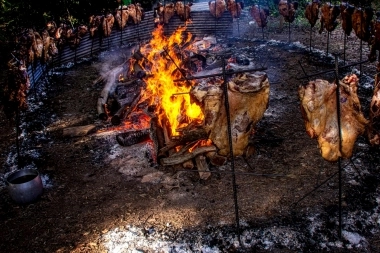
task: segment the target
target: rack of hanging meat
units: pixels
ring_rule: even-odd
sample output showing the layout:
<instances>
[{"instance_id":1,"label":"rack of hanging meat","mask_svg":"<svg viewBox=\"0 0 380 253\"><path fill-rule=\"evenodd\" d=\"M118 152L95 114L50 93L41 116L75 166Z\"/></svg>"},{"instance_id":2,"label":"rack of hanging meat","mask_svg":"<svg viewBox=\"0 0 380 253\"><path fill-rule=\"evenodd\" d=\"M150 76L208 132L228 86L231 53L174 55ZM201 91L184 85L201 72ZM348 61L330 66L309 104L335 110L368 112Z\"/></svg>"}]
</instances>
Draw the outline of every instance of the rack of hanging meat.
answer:
<instances>
[{"instance_id":1,"label":"rack of hanging meat","mask_svg":"<svg viewBox=\"0 0 380 253\"><path fill-rule=\"evenodd\" d=\"M107 102L100 97L98 103L98 112L100 117L114 126L105 131L116 131L116 141L124 147L147 141L153 144L155 152L154 161L164 166L181 165L186 168L193 168L196 164L198 169L208 171L206 159L215 165L225 164L230 153L227 117L227 112L225 102L224 85L228 86L229 112L232 133L233 155L239 156L252 154L253 148L249 146L249 138L253 135L255 126L263 116L268 106L269 94L269 81L264 69L246 61L240 61L229 48L217 43L217 39L213 36L197 37L186 31L186 27L181 27L169 37L163 35L163 26L159 26L154 30L152 40L136 49L125 63L111 71L102 93L107 97Z\"/></svg>"}]
</instances>

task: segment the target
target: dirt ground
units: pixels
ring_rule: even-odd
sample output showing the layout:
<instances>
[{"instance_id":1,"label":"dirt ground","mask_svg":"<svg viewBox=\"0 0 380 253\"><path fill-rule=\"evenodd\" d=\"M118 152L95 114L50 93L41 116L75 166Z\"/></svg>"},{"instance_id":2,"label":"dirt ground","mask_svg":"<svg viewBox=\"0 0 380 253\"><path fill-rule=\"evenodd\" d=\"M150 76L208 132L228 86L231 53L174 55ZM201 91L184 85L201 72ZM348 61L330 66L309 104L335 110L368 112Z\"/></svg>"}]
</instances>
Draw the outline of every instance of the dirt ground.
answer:
<instances>
[{"instance_id":1,"label":"dirt ground","mask_svg":"<svg viewBox=\"0 0 380 253\"><path fill-rule=\"evenodd\" d=\"M129 226L133 226L165 232L176 231L180 234L189 231L201 231L208 234L214 228L221 228L236 235L236 217L230 161L227 165L211 167L212 175L207 181L200 180L196 170L184 170L152 165L148 158L150 146L145 142L127 148L118 145L113 132L108 128L109 124L98 119L96 108L97 99L102 89L102 84L93 85L93 81L105 70L117 66L124 60L119 50L103 53L96 58L86 60L70 68L60 68L52 72L29 94L33 107L22 115L21 166L35 166L43 176L45 188L42 197L35 203L24 206L17 205L11 199L4 185L0 185L0 223L1 252L107 252L101 237L116 228L122 230ZM263 118L256 127L256 133L251 142L255 148L255 153L247 159L236 157L234 161L236 175L238 211L241 229L250 228L291 226L303 230L309 216L318 212L323 223L314 234L305 235L308 239L297 252L321 252L312 242L325 238L338 241L338 199L339 185L338 176L339 164L325 161L320 155L317 142L307 136L299 108L298 86L306 80L301 65L310 74L334 68L334 56L325 57L327 46L327 33L318 34L316 26L313 31L313 52L309 52L309 27L300 23L292 23L290 38L287 25L280 29L276 19L263 32L249 24L247 19L242 19L235 25L235 38L220 38L223 47L230 47L238 55L244 55L259 65L263 64L267 69L271 89L269 106ZM369 147L366 139L364 135L358 139L352 159L342 161L343 202L343 230L350 230L350 216L353 212L370 211L377 208L376 196L379 182L379 169L378 150ZM1 150L0 162L3 175L15 167L15 134L14 122L10 122L1 114L0 146ZM376 222L373 228L363 224L355 224L368 242L367 248L330 248L329 252L380 252L380 236ZM374 75L375 63L366 63L361 66L363 73L360 80L359 95L366 116L373 89L368 83ZM62 135L63 128L79 125L95 124L98 131L82 137L69 138ZM360 61L360 43L353 33L347 40L346 64ZM340 27L330 35L329 53L337 53L342 64L344 39ZM268 250L260 246L246 250L220 244L221 252L294 252L279 244ZM359 64L340 75L360 70ZM331 80L335 77L330 73L318 77ZM368 48L364 44L362 60L366 59ZM148 250L136 252L154 252Z\"/></svg>"}]
</instances>

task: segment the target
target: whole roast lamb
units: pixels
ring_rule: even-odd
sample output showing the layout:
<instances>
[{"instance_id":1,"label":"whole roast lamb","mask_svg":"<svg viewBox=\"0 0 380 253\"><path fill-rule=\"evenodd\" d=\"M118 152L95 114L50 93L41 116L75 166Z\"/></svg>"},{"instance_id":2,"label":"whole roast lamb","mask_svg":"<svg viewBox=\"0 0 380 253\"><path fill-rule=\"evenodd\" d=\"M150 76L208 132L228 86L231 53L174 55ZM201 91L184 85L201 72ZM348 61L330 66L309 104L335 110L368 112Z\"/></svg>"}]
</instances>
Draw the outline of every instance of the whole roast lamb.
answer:
<instances>
[{"instance_id":1,"label":"whole roast lamb","mask_svg":"<svg viewBox=\"0 0 380 253\"><path fill-rule=\"evenodd\" d=\"M350 74L339 81L340 87L340 117L341 141L339 138L339 132L337 112L337 84L328 82L328 81L319 79L312 81L305 85L301 85L298 90L301 103L301 110L307 133L312 138L317 139L323 158L328 161L337 161L339 157L346 158L351 158L355 142L358 136L364 133L368 121L363 115L361 111L361 106L357 94L358 77L354 74Z\"/></svg>"}]
</instances>

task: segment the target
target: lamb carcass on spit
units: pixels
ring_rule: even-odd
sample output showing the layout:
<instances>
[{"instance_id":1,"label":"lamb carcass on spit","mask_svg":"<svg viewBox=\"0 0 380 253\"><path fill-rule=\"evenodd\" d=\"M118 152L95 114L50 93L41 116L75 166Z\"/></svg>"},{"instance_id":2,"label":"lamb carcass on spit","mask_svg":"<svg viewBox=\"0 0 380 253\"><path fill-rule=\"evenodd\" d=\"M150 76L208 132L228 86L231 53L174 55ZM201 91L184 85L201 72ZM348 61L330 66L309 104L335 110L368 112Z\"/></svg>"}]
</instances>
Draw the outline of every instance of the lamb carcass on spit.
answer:
<instances>
[{"instance_id":1,"label":"lamb carcass on spit","mask_svg":"<svg viewBox=\"0 0 380 253\"><path fill-rule=\"evenodd\" d=\"M191 10L191 6L194 4L190 3L192 2L185 4L181 1L179 1L175 3L175 13L179 16L182 21L186 21L190 19L192 17L190 16Z\"/></svg>"},{"instance_id":2,"label":"lamb carcass on spit","mask_svg":"<svg viewBox=\"0 0 380 253\"><path fill-rule=\"evenodd\" d=\"M263 116L268 106L269 96L269 82L266 73L259 72L253 73L242 73L237 75L230 80L228 84L228 93L229 109L231 118L231 132L233 151L234 156L244 155L254 128L256 124ZM224 101L223 88L218 83L217 85L207 83L194 86L191 92L192 96L203 105L202 109L205 116L204 125L205 130L209 134L209 138L218 149L219 155L226 156L230 153L227 118L226 110Z\"/></svg>"},{"instance_id":3,"label":"lamb carcass on spit","mask_svg":"<svg viewBox=\"0 0 380 253\"><path fill-rule=\"evenodd\" d=\"M305 12L305 16L308 20L312 28L313 27L314 27L316 23L319 18L319 14L320 0L314 0L306 6Z\"/></svg>"},{"instance_id":4,"label":"lamb carcass on spit","mask_svg":"<svg viewBox=\"0 0 380 253\"><path fill-rule=\"evenodd\" d=\"M238 2L234 0L227 0L227 9L230 13L233 19L234 18L239 18L241 14L243 7L244 9L244 4L242 2Z\"/></svg>"},{"instance_id":5,"label":"lamb carcass on spit","mask_svg":"<svg viewBox=\"0 0 380 253\"><path fill-rule=\"evenodd\" d=\"M107 14L106 14L103 20L102 26L103 32L103 36L105 37L109 37L111 34L115 19L113 14L109 13Z\"/></svg>"},{"instance_id":6,"label":"lamb carcass on spit","mask_svg":"<svg viewBox=\"0 0 380 253\"><path fill-rule=\"evenodd\" d=\"M331 32L336 28L338 24L337 19L340 13L340 7L337 5L332 5L329 3L324 3L321 8L321 15L320 22L321 24L319 32L321 34L325 28L328 32Z\"/></svg>"},{"instance_id":7,"label":"lamb carcass on spit","mask_svg":"<svg viewBox=\"0 0 380 253\"><path fill-rule=\"evenodd\" d=\"M323 158L328 161L337 161L339 157L348 158L352 156L354 145L357 137L364 133L368 120L365 119L361 111L361 106L357 94L358 77L354 74L350 74L339 81L340 89L340 108L341 142L339 139L339 133L337 113L337 87L336 83L329 83L328 81L319 79L312 81L305 85L301 85L298 90L301 103L301 110L307 133L310 137L318 140L319 147Z\"/></svg>"},{"instance_id":8,"label":"lamb carcass on spit","mask_svg":"<svg viewBox=\"0 0 380 253\"><path fill-rule=\"evenodd\" d=\"M214 1L209 1L209 9L212 16L216 18L220 18L227 9L226 3L225 0L216 0Z\"/></svg>"},{"instance_id":9,"label":"lamb carcass on spit","mask_svg":"<svg viewBox=\"0 0 380 253\"><path fill-rule=\"evenodd\" d=\"M369 59L372 63L373 62L376 60L376 51L380 51L380 12L377 12L376 15L377 16L376 20L372 21L372 27L371 31L372 35L370 41L371 48L370 50ZM379 52L378 60L380 63L380 54Z\"/></svg>"},{"instance_id":10,"label":"lamb carcass on spit","mask_svg":"<svg viewBox=\"0 0 380 253\"><path fill-rule=\"evenodd\" d=\"M260 7L257 5L253 5L250 9L250 14L252 18L253 18L260 28L262 28L266 27L267 23L268 23L267 18L269 15L269 9L265 7Z\"/></svg>"},{"instance_id":11,"label":"lamb carcass on spit","mask_svg":"<svg viewBox=\"0 0 380 253\"><path fill-rule=\"evenodd\" d=\"M94 37L95 33L97 33L101 28L103 23L104 17L104 15L96 15L98 16L92 15L89 19L89 28L90 36L93 37Z\"/></svg>"},{"instance_id":12,"label":"lamb carcass on spit","mask_svg":"<svg viewBox=\"0 0 380 253\"><path fill-rule=\"evenodd\" d=\"M280 0L278 5L279 13L283 16L285 21L290 23L294 21L295 19L295 15L296 11L298 8L298 2L293 2L291 3L286 0Z\"/></svg>"},{"instance_id":13,"label":"lamb carcass on spit","mask_svg":"<svg viewBox=\"0 0 380 253\"><path fill-rule=\"evenodd\" d=\"M352 28L352 15L355 9L355 7L351 5L346 2L342 2L340 5L341 20L342 28L347 36L348 36L351 34Z\"/></svg>"},{"instance_id":14,"label":"lamb carcass on spit","mask_svg":"<svg viewBox=\"0 0 380 253\"><path fill-rule=\"evenodd\" d=\"M374 89L372 98L370 106L369 118L370 122L367 129L367 134L369 141L372 146L379 146L380 144L380 74L376 74L375 78Z\"/></svg>"},{"instance_id":15,"label":"lamb carcass on spit","mask_svg":"<svg viewBox=\"0 0 380 253\"><path fill-rule=\"evenodd\" d=\"M131 4L127 6L129 17L133 22L135 24L140 24L143 19L144 19L145 13L143 9L140 4L141 3L137 3L135 4Z\"/></svg>"},{"instance_id":16,"label":"lamb carcass on spit","mask_svg":"<svg viewBox=\"0 0 380 253\"><path fill-rule=\"evenodd\" d=\"M154 13L155 18L154 21L156 25L159 24L168 24L170 19L172 18L175 13L175 7L174 3L170 3L163 5L159 2L157 5L157 9L156 7Z\"/></svg>"},{"instance_id":17,"label":"lamb carcass on spit","mask_svg":"<svg viewBox=\"0 0 380 253\"><path fill-rule=\"evenodd\" d=\"M123 29L126 27L129 17L129 11L126 9L117 9L115 13L115 21L120 29L122 30Z\"/></svg>"},{"instance_id":18,"label":"lamb carcass on spit","mask_svg":"<svg viewBox=\"0 0 380 253\"><path fill-rule=\"evenodd\" d=\"M360 8L356 8L353 13L352 16L352 26L354 31L357 36L357 37L366 42L369 42L371 35L371 23L373 16L373 12L372 8L365 8L364 10Z\"/></svg>"}]
</instances>

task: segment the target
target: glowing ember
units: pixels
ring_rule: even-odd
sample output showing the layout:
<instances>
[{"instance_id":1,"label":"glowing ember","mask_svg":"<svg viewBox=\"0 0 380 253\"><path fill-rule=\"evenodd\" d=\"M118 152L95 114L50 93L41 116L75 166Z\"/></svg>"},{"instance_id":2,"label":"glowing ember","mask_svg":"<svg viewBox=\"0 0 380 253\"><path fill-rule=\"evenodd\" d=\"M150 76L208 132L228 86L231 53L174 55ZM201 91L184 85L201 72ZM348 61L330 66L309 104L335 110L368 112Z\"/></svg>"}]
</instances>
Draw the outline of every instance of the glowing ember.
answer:
<instances>
[{"instance_id":1,"label":"glowing ember","mask_svg":"<svg viewBox=\"0 0 380 253\"><path fill-rule=\"evenodd\" d=\"M163 35L163 26L158 26L152 33L153 37L151 41L140 49L141 53L145 56L141 64L149 74L145 79L147 87L143 95L143 99L148 99L150 103L156 105L156 113L159 117L159 121L162 127L166 118L170 126L172 135L177 136L176 129L193 122L199 122L203 120L203 114L199 106L190 102L190 97L189 92L193 83L189 81L187 82L174 82L175 79L183 78L183 65L180 53L184 46L191 38L191 36L184 36L183 34L187 27L180 27L168 38Z\"/></svg>"}]
</instances>

